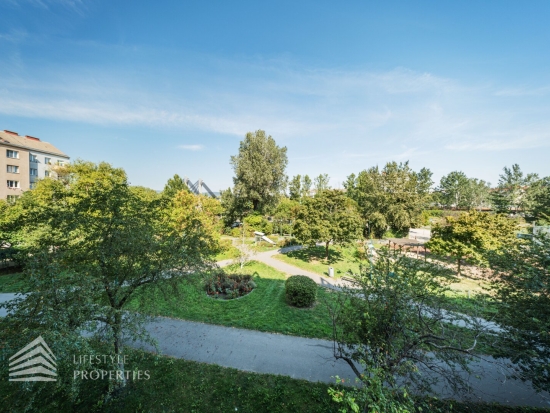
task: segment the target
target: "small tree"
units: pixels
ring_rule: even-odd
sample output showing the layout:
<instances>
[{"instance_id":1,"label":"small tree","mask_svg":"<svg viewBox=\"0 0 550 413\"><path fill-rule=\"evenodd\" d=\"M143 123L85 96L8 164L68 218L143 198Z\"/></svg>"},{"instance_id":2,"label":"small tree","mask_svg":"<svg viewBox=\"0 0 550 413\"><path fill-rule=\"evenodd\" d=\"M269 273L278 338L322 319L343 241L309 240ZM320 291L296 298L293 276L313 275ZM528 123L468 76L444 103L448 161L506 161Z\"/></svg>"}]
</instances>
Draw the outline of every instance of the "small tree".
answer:
<instances>
[{"instance_id":1,"label":"small tree","mask_svg":"<svg viewBox=\"0 0 550 413\"><path fill-rule=\"evenodd\" d=\"M297 219L295 225L295 235L298 240L303 243L311 246L315 246L317 242L323 242L325 246L326 259L329 259L329 246L331 243L336 244L345 244L361 238L362 234L362 221L352 200L345 196L344 192L337 190L326 190L317 194L315 197L306 199L298 213Z\"/></svg>"},{"instance_id":2,"label":"small tree","mask_svg":"<svg viewBox=\"0 0 550 413\"><path fill-rule=\"evenodd\" d=\"M181 177L177 173L173 177L168 180L163 190L162 195L171 200L180 192L184 190L190 192L189 188Z\"/></svg>"},{"instance_id":3,"label":"small tree","mask_svg":"<svg viewBox=\"0 0 550 413\"><path fill-rule=\"evenodd\" d=\"M314 181L314 187L317 193L325 190L330 189L329 183L330 181L330 177L326 174L321 174L315 178Z\"/></svg>"},{"instance_id":4,"label":"small tree","mask_svg":"<svg viewBox=\"0 0 550 413\"><path fill-rule=\"evenodd\" d=\"M467 386L461 373L467 366L482 330L475 319L460 315L450 310L444 296L454 279L451 272L442 266L409 258L404 255L390 253L387 249L383 249L374 263L362 268L359 274L354 276L354 286L343 290L329 307L333 325L334 357L347 362L362 385L358 390L332 390L333 399L355 406L357 412L391 411L396 412L407 411L415 403L407 396L413 388L419 393L429 392L432 385L442 380L456 391L465 390ZM469 336L451 325L458 323L472 329Z\"/></svg>"},{"instance_id":5,"label":"small tree","mask_svg":"<svg viewBox=\"0 0 550 413\"><path fill-rule=\"evenodd\" d=\"M515 237L514 231L517 226L516 222L501 215L495 215L472 211L457 218L447 217L445 225L436 225L432 232L431 238L425 246L432 251L439 254L450 255L456 259L458 275L461 275L461 262L464 257L475 263L486 264L486 255L489 251L497 249L505 242Z\"/></svg>"}]
</instances>

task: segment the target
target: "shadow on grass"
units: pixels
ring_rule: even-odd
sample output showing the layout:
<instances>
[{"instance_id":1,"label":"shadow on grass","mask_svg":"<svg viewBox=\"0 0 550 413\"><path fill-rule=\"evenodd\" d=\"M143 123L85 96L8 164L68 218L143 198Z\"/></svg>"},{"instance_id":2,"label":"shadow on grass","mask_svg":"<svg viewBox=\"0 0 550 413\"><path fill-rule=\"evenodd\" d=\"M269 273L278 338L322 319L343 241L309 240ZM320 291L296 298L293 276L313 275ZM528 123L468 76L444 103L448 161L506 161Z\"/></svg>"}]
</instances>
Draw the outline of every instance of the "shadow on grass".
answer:
<instances>
[{"instance_id":1,"label":"shadow on grass","mask_svg":"<svg viewBox=\"0 0 550 413\"><path fill-rule=\"evenodd\" d=\"M293 258L298 259L304 262L310 262L316 260L324 264L334 264L344 259L342 252L331 248L328 261L325 258L325 247L316 246L292 251L286 253L287 256Z\"/></svg>"}]
</instances>

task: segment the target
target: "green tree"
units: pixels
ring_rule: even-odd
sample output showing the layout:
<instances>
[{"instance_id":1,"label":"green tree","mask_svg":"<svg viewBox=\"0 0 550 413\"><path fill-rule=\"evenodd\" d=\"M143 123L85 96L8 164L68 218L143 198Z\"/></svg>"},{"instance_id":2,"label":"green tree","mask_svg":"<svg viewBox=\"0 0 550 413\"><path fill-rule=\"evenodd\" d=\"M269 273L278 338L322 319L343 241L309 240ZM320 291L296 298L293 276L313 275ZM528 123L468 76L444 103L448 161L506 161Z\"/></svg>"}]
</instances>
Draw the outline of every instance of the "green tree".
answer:
<instances>
[{"instance_id":1,"label":"green tree","mask_svg":"<svg viewBox=\"0 0 550 413\"><path fill-rule=\"evenodd\" d=\"M454 171L441 178L438 190L440 194L440 199L445 207L450 208L453 206L457 208L465 207L467 203L467 198L470 187L470 181L464 173L460 171Z\"/></svg>"},{"instance_id":2,"label":"green tree","mask_svg":"<svg viewBox=\"0 0 550 413\"><path fill-rule=\"evenodd\" d=\"M312 180L307 174L302 177L302 181L301 186L302 193L301 197L304 198L310 196L310 191L312 187Z\"/></svg>"},{"instance_id":3,"label":"green tree","mask_svg":"<svg viewBox=\"0 0 550 413\"><path fill-rule=\"evenodd\" d=\"M274 223L276 231L281 235L287 233L292 235L294 224L296 219L300 208L300 204L296 201L288 198L282 198L276 208L274 215Z\"/></svg>"},{"instance_id":4,"label":"green tree","mask_svg":"<svg viewBox=\"0 0 550 413\"><path fill-rule=\"evenodd\" d=\"M490 184L483 180L479 180L475 178L470 178L469 180L467 196L466 197L466 204L469 209L474 209L479 208L480 211L482 207L490 205Z\"/></svg>"},{"instance_id":5,"label":"green tree","mask_svg":"<svg viewBox=\"0 0 550 413\"><path fill-rule=\"evenodd\" d=\"M329 246L331 243L336 244L345 244L361 238L362 228L362 221L357 211L355 203L345 195L342 191L334 190L326 190L319 193L314 197L305 199L298 213L294 228L296 238L301 242L308 245L313 246L318 242L323 242L325 246L326 258L329 259Z\"/></svg>"},{"instance_id":6,"label":"green tree","mask_svg":"<svg viewBox=\"0 0 550 413\"><path fill-rule=\"evenodd\" d=\"M124 171L104 163L96 164L79 161L61 169L62 180L47 179L40 181L35 189L24 193L17 203L8 209L0 221L0 232L5 235L10 243L18 247L30 292L3 306L12 312L2 320L2 325L12 333L17 332L27 340L31 334L47 333L50 337L75 340L83 330L109 344L111 354L119 356L123 355L123 339L145 339L149 336L142 327L145 318L140 312L130 311L128 305L141 290L171 285L175 288L178 282L191 274L209 269L213 263L211 259L218 250L217 219L220 207L218 201L181 191L170 203L150 189L130 186ZM119 357L116 370L124 370L123 358Z\"/></svg>"},{"instance_id":7,"label":"green tree","mask_svg":"<svg viewBox=\"0 0 550 413\"><path fill-rule=\"evenodd\" d=\"M188 187L185 183L183 179L176 173L173 177L168 180L163 190L162 195L169 199L173 199L180 191L184 190L190 192Z\"/></svg>"},{"instance_id":8,"label":"green tree","mask_svg":"<svg viewBox=\"0 0 550 413\"><path fill-rule=\"evenodd\" d=\"M526 194L528 189L538 178L537 174L530 174L524 175L518 164L514 164L511 168L503 167L503 174L499 175L498 187L491 193L491 200L496 212L503 213L508 213L513 210L516 214L521 209L525 209Z\"/></svg>"},{"instance_id":9,"label":"green tree","mask_svg":"<svg viewBox=\"0 0 550 413\"><path fill-rule=\"evenodd\" d=\"M546 177L533 183L528 191L526 204L527 204L526 218L530 221L540 224L550 224L550 177Z\"/></svg>"},{"instance_id":10,"label":"green tree","mask_svg":"<svg viewBox=\"0 0 550 413\"><path fill-rule=\"evenodd\" d=\"M399 412L414 411L415 401L408 396L413 386L417 391L429 393L431 387L442 380L456 390L468 390L468 385L460 374L466 366L483 329L475 318L461 315L449 308L445 296L454 278L449 270L439 265L410 258L398 253L392 253L385 248L380 251L378 259L366 267L362 267L360 273L354 276L354 285L343 290L328 307L333 323L334 356L347 362L356 375L356 379L361 385L356 389L332 390L333 399L352 406L351 397L356 405L356 411L372 412L381 411ZM463 331L450 326L458 322L470 328L471 335L468 339Z\"/></svg>"},{"instance_id":11,"label":"green tree","mask_svg":"<svg viewBox=\"0 0 550 413\"><path fill-rule=\"evenodd\" d=\"M301 178L302 180L301 175L298 174L291 179L289 185L289 197L291 200L298 201L302 197Z\"/></svg>"},{"instance_id":12,"label":"green tree","mask_svg":"<svg viewBox=\"0 0 550 413\"><path fill-rule=\"evenodd\" d=\"M517 227L517 223L501 215L496 215L474 211L462 215L457 218L447 217L445 225L437 225L432 230L431 238L425 246L433 252L444 255L449 255L455 258L457 262L457 273L461 275L461 262L465 258L472 262L480 264L487 264L487 254L491 251L498 249L505 243L515 238L514 232Z\"/></svg>"},{"instance_id":13,"label":"green tree","mask_svg":"<svg viewBox=\"0 0 550 413\"><path fill-rule=\"evenodd\" d=\"M254 211L261 212L266 207L275 205L286 185L286 179L285 170L288 162L286 147L279 147L271 136L267 136L264 131L260 130L253 133L249 132L240 144L238 155L232 156L230 162L235 172L233 196L251 202Z\"/></svg>"},{"instance_id":14,"label":"green tree","mask_svg":"<svg viewBox=\"0 0 550 413\"><path fill-rule=\"evenodd\" d=\"M355 178L354 174L350 175L344 185L347 195L357 202L361 214L371 234L380 238L389 226L393 231L405 232L412 226L421 225L421 212L427 205L430 198L429 189L432 183L430 171L424 168L420 173L416 173L409 167L408 162L404 163L389 162L381 171L377 166L361 172Z\"/></svg>"},{"instance_id":15,"label":"green tree","mask_svg":"<svg viewBox=\"0 0 550 413\"><path fill-rule=\"evenodd\" d=\"M495 318L502 331L500 335L500 356L510 359L519 368L514 376L523 380L531 380L536 390L550 391L550 236L537 236L532 240L518 240L504 244L489 255L490 266L493 272L492 290L499 306Z\"/></svg>"},{"instance_id":16,"label":"green tree","mask_svg":"<svg viewBox=\"0 0 550 413\"><path fill-rule=\"evenodd\" d=\"M330 177L326 174L321 174L315 178L314 181L314 189L315 189L317 193L325 190L330 189L329 183L330 179Z\"/></svg>"}]
</instances>

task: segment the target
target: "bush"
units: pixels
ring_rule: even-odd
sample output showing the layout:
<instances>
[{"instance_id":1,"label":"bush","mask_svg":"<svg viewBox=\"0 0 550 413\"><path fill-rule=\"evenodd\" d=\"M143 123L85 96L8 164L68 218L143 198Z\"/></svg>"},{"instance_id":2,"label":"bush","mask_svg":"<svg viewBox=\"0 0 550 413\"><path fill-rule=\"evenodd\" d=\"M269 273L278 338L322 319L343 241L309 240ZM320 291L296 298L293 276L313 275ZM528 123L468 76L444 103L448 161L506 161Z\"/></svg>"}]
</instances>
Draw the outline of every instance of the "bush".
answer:
<instances>
[{"instance_id":1,"label":"bush","mask_svg":"<svg viewBox=\"0 0 550 413\"><path fill-rule=\"evenodd\" d=\"M256 286L252 276L247 274L230 274L230 275L220 272L209 277L206 281L205 286L207 294L216 298L220 298L231 299L240 297L245 295L252 291Z\"/></svg>"},{"instance_id":2,"label":"bush","mask_svg":"<svg viewBox=\"0 0 550 413\"><path fill-rule=\"evenodd\" d=\"M299 245L298 241L295 238L291 237L293 238L286 238L280 241L278 241L278 246L281 247L287 247L295 245Z\"/></svg>"},{"instance_id":3,"label":"bush","mask_svg":"<svg viewBox=\"0 0 550 413\"><path fill-rule=\"evenodd\" d=\"M241 229L239 228L233 228L230 233L232 235L230 236L236 237L240 237L241 235Z\"/></svg>"},{"instance_id":4,"label":"bush","mask_svg":"<svg viewBox=\"0 0 550 413\"><path fill-rule=\"evenodd\" d=\"M299 307L308 307L312 306L316 299L317 295L317 284L311 279L305 276L299 275L288 277L285 283L285 292L287 300L290 304Z\"/></svg>"},{"instance_id":5,"label":"bush","mask_svg":"<svg viewBox=\"0 0 550 413\"><path fill-rule=\"evenodd\" d=\"M257 214L253 214L255 215L250 215L245 218L244 217L244 221L249 227L253 228L251 232L257 231L262 232L267 235L271 234L273 231L273 224L261 215Z\"/></svg>"}]
</instances>

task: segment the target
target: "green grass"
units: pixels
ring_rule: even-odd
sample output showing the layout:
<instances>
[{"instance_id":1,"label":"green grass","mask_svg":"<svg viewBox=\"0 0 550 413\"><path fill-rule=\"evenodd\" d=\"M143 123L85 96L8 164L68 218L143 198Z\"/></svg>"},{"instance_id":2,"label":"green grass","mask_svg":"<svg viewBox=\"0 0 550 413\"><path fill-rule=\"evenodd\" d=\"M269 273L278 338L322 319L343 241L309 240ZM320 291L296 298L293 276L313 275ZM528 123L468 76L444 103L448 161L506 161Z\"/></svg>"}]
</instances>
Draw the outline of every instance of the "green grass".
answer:
<instances>
[{"instance_id":1,"label":"green grass","mask_svg":"<svg viewBox=\"0 0 550 413\"><path fill-rule=\"evenodd\" d=\"M35 400L41 412L77 411L86 413L91 412L145 412L154 413L158 412L213 413L232 412L249 413L266 412L283 413L288 412L297 413L338 412L342 406L333 402L328 394L329 383L313 383L284 376L246 372L219 366L156 355L138 350L126 349L127 363L126 370L149 371L150 380L129 380L127 386L119 395L105 401L101 395L102 387L106 382L102 380L90 380L85 383L85 387L77 402L73 403L61 393L56 393L53 398L49 392L40 393L43 400ZM431 399L423 399L424 411L464 413L548 413L549 409L509 406L479 403L460 403L455 401ZM5 396L1 399L5 406L10 406L10 411L24 411L29 392L14 391L20 385L5 380L0 382L0 389ZM54 385L48 383L53 393L57 390Z\"/></svg>"},{"instance_id":2,"label":"green grass","mask_svg":"<svg viewBox=\"0 0 550 413\"><path fill-rule=\"evenodd\" d=\"M233 246L228 249L220 253L215 256L215 262L231 259L236 258L239 256L239 252L237 248Z\"/></svg>"},{"instance_id":3,"label":"green grass","mask_svg":"<svg viewBox=\"0 0 550 413\"><path fill-rule=\"evenodd\" d=\"M360 264L359 255L355 247L349 247L331 246L329 249L329 260L325 260L325 248L320 246L316 246L288 252L284 254L278 254L273 257L275 258L305 270L313 272L322 275L328 275L328 266L334 267L336 277L346 276L350 270L354 273L358 273Z\"/></svg>"},{"instance_id":4,"label":"green grass","mask_svg":"<svg viewBox=\"0 0 550 413\"><path fill-rule=\"evenodd\" d=\"M284 286L286 275L264 264L256 262L250 262L242 271L243 273L254 274L257 287L248 295L236 300L218 300L206 296L202 283L181 283L179 287L179 294L163 294L159 291L144 293L155 295L146 297L145 307L140 310L149 314L164 316L220 325L315 338L331 338L330 318L323 302L331 299L331 292L319 286L317 303L313 308L300 309L289 306L285 301ZM225 268L230 272L241 272L239 265ZM136 308L138 300L133 300L132 307Z\"/></svg>"},{"instance_id":5,"label":"green grass","mask_svg":"<svg viewBox=\"0 0 550 413\"><path fill-rule=\"evenodd\" d=\"M26 283L23 279L23 273L14 273L12 274L0 275L0 293L7 293L24 292L26 288Z\"/></svg>"}]
</instances>

